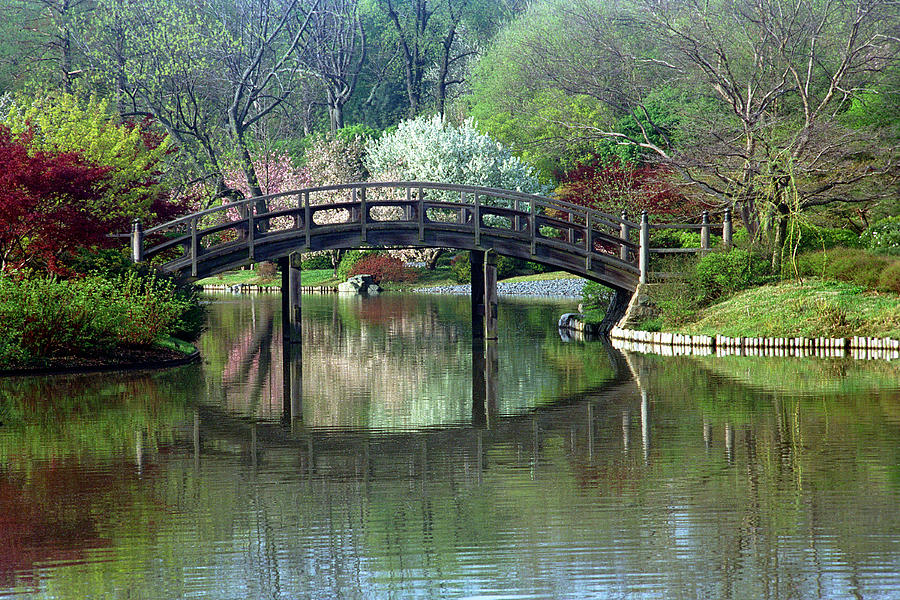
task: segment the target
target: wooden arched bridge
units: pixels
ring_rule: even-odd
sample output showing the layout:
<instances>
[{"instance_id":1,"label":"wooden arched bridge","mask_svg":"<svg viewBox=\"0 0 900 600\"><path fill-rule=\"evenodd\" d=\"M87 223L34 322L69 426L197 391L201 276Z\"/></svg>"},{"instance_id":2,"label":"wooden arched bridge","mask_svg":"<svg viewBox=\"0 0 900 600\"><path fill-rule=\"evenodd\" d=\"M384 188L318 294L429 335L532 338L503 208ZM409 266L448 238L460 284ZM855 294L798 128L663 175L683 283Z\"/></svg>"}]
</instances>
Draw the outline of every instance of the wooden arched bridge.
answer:
<instances>
[{"instance_id":1,"label":"wooden arched bridge","mask_svg":"<svg viewBox=\"0 0 900 600\"><path fill-rule=\"evenodd\" d=\"M155 260L161 270L195 279L260 261L281 261L284 292L290 289L288 256L296 252L373 247L388 248L455 248L473 251L473 317L483 316L488 337L496 303L496 271L492 256L503 255L533 261L592 280L614 289L622 310L639 282L647 281L649 270L649 225L645 214L639 222L551 198L486 187L416 181L412 182L364 182L301 189L247 199L202 211L145 230L135 221L131 234L133 261ZM709 226L705 218L707 245Z\"/></svg>"}]
</instances>

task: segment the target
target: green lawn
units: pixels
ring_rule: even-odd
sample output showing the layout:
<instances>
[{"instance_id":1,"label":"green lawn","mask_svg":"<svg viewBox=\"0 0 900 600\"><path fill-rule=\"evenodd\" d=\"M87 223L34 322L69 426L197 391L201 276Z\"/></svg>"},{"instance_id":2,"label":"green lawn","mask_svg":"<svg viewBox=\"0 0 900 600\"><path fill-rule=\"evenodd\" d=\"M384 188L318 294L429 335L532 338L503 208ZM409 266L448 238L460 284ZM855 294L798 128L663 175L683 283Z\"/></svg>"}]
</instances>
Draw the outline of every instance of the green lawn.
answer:
<instances>
[{"instance_id":1,"label":"green lawn","mask_svg":"<svg viewBox=\"0 0 900 600\"><path fill-rule=\"evenodd\" d=\"M280 287L280 273L270 279L261 279L256 270L249 270L231 271L196 281L197 285L205 286L216 285L224 285L229 286L238 284L257 285L267 287ZM333 271L329 269L302 271L301 276L302 286L323 286L336 285L340 282L332 278Z\"/></svg>"},{"instance_id":2,"label":"green lawn","mask_svg":"<svg viewBox=\"0 0 900 600\"><path fill-rule=\"evenodd\" d=\"M701 310L693 322L671 328L679 333L709 335L719 334L732 337L775 337L788 336L811 337L825 336L830 337L877 336L900 337L900 295L887 292L875 292L856 285L808 278L803 282L785 282L746 290L720 303Z\"/></svg>"}]
</instances>

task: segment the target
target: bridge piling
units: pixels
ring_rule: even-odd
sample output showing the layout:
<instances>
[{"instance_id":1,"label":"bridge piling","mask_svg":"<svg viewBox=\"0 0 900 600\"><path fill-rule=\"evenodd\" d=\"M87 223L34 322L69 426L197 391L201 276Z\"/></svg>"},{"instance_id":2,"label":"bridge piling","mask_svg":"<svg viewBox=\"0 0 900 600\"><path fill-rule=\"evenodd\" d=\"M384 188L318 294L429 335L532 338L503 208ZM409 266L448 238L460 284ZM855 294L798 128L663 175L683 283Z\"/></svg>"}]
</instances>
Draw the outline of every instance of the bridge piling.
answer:
<instances>
[{"instance_id":1,"label":"bridge piling","mask_svg":"<svg viewBox=\"0 0 900 600\"><path fill-rule=\"evenodd\" d=\"M302 310L300 269L293 267L291 257L283 257L278 262L281 273L281 296L283 339L289 343L301 343L301 318Z\"/></svg>"},{"instance_id":2,"label":"bridge piling","mask_svg":"<svg viewBox=\"0 0 900 600\"><path fill-rule=\"evenodd\" d=\"M484 318L485 314L484 297L484 268L485 252L472 250L469 257L470 262L471 304L472 326L472 335L473 339L484 339Z\"/></svg>"},{"instance_id":3,"label":"bridge piling","mask_svg":"<svg viewBox=\"0 0 900 600\"><path fill-rule=\"evenodd\" d=\"M497 340L498 336L498 302L497 279L497 254L491 251L485 252L484 267L484 336L486 340Z\"/></svg>"}]
</instances>

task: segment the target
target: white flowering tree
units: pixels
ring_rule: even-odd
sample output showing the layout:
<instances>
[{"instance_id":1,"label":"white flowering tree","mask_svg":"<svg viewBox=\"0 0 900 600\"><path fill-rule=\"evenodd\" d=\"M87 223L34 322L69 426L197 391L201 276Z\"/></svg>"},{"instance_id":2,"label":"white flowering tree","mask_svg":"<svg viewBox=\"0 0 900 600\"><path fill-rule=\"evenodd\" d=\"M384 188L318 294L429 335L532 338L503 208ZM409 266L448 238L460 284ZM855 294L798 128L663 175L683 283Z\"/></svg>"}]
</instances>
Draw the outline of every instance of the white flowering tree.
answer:
<instances>
[{"instance_id":1,"label":"white flowering tree","mask_svg":"<svg viewBox=\"0 0 900 600\"><path fill-rule=\"evenodd\" d=\"M366 166L373 181L428 181L498 188L530 193L547 193L547 188L541 184L531 168L515 156L504 146L490 137L477 131L473 119L466 120L457 128L437 116L424 116L402 122L395 131L369 143L367 147ZM444 249L429 249L408 257L423 261L432 270ZM445 192L429 192L435 196L445 196L458 200L458 196Z\"/></svg>"},{"instance_id":2,"label":"white flowering tree","mask_svg":"<svg viewBox=\"0 0 900 600\"><path fill-rule=\"evenodd\" d=\"M489 136L478 132L471 118L457 127L448 124L438 115L430 117L424 116L402 122L395 131L369 143L367 147L366 165L372 180L419 180L491 187L531 193L546 193L546 188L540 184L532 169L515 156L504 146Z\"/></svg>"}]
</instances>

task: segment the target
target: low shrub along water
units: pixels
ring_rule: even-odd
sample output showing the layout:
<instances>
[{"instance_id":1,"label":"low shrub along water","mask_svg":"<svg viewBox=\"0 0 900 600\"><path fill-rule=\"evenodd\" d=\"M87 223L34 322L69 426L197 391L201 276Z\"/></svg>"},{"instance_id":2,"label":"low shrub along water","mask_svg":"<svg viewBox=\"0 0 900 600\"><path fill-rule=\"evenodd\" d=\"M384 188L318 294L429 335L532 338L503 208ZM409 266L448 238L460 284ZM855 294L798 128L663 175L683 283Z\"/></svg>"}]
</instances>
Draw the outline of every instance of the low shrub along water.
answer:
<instances>
[{"instance_id":1,"label":"low shrub along water","mask_svg":"<svg viewBox=\"0 0 900 600\"><path fill-rule=\"evenodd\" d=\"M165 335L190 337L197 334L203 316L191 293L177 289L173 281L131 272L108 278L93 276L82 279L62 280L48 276L17 280L0 276L0 366L19 364L40 364L51 358L64 357L93 357L108 353L120 346L149 346Z\"/></svg>"}]
</instances>

